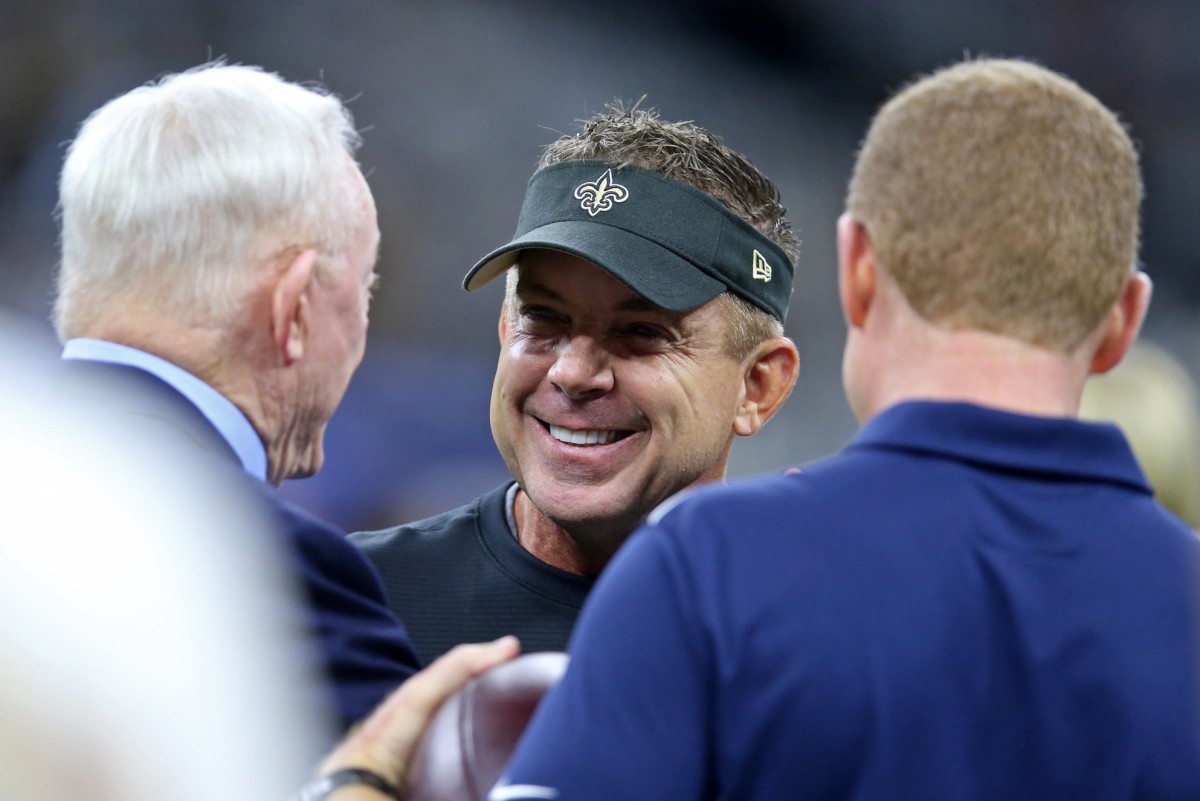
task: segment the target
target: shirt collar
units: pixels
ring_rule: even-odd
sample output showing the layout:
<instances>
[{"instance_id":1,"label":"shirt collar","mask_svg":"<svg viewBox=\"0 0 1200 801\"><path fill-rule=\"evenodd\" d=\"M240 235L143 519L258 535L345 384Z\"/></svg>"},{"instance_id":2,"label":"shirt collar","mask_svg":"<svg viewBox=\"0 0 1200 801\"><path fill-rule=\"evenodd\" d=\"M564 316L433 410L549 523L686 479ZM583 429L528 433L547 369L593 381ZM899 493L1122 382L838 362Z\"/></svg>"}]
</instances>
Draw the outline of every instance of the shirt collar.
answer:
<instances>
[{"instance_id":1,"label":"shirt collar","mask_svg":"<svg viewBox=\"0 0 1200 801\"><path fill-rule=\"evenodd\" d=\"M148 372L166 383L188 399L214 427L235 453L247 472L263 481L267 481L267 458L265 448L258 434L244 414L228 399L196 376L168 361L139 349L107 341L87 338L76 338L65 342L62 358L94 361L131 366Z\"/></svg>"},{"instance_id":2,"label":"shirt collar","mask_svg":"<svg viewBox=\"0 0 1200 801\"><path fill-rule=\"evenodd\" d=\"M965 403L951 402L911 401L889 408L868 422L854 439L852 447L882 447L940 454L963 461L1020 471L1062 475L1128 485L1150 494L1151 489L1119 427L1109 423L1084 422L1074 418L1029 416Z\"/></svg>"}]
</instances>

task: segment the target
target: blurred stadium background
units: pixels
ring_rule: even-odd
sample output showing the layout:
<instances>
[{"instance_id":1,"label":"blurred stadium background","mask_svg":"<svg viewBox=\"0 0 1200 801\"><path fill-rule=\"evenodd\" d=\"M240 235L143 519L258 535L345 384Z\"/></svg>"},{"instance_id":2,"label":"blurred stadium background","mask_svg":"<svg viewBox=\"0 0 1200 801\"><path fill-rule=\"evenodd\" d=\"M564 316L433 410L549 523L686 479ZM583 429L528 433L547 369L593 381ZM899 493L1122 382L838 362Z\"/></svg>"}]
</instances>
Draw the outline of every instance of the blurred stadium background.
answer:
<instances>
[{"instance_id":1,"label":"blurred stadium background","mask_svg":"<svg viewBox=\"0 0 1200 801\"><path fill-rule=\"evenodd\" d=\"M460 278L475 259L510 235L538 149L615 98L644 100L669 119L690 119L716 132L775 179L804 242L788 326L803 355L801 378L787 408L758 437L735 445L732 474L763 472L821 457L842 445L856 428L840 392L841 322L835 295L834 227L855 148L876 105L911 76L972 55L1023 56L1070 75L1124 117L1142 148L1146 187L1143 260L1157 287L1146 336L1198 375L1200 256L1189 235L1200 209L1200 4L1190 0L719 0L615 0L578 3L544 0L294 0L6 0L0 8L0 311L27 319L31 346L54 346L47 318L56 256L55 185L64 146L86 114L109 98L166 72L181 70L214 57L264 66L294 81L319 81L348 100L366 140L360 156L378 201L384 243L367 357L329 431L327 466L318 477L287 483L287 491L315 511L352 530L394 523L458 505L508 475L491 442L487 417L501 286L463 293Z\"/></svg>"}]
</instances>

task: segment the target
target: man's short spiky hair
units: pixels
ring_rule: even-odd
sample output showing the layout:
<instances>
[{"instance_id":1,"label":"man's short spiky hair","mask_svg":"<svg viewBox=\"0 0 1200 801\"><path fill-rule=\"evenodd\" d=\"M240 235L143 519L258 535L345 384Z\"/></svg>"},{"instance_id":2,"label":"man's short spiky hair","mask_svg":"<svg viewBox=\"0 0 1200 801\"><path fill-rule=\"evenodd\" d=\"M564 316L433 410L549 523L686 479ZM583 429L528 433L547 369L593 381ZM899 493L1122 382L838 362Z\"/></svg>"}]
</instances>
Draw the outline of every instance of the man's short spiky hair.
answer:
<instances>
[{"instance_id":1,"label":"man's short spiky hair","mask_svg":"<svg viewBox=\"0 0 1200 801\"><path fill-rule=\"evenodd\" d=\"M538 168L565 161L595 159L623 166L633 165L649 169L708 193L780 246L794 263L797 259L800 243L793 230L775 185L745 158L727 147L717 136L691 122L665 122L658 117L657 110L640 108L640 100L631 104L616 100L606 106L605 111L581 122L582 130L576 134L564 136L547 146L538 164Z\"/></svg>"}]
</instances>

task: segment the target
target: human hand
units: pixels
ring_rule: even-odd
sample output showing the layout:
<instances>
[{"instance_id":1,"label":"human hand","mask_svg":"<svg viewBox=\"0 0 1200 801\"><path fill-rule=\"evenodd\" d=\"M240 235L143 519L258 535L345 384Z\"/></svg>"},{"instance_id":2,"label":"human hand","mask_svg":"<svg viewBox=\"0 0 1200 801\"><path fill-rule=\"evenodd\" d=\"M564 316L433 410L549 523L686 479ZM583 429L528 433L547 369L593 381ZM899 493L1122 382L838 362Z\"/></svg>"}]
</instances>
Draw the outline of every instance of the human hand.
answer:
<instances>
[{"instance_id":1,"label":"human hand","mask_svg":"<svg viewBox=\"0 0 1200 801\"><path fill-rule=\"evenodd\" d=\"M400 798L406 797L406 781L413 756L431 718L443 701L461 688L472 678L516 656L520 647L516 637L507 636L489 643L457 646L402 684L356 729L349 734L321 763L317 775L325 776L347 768L361 768L373 772L398 789ZM338 791L338 799L379 798L378 791L361 784L352 784Z\"/></svg>"}]
</instances>

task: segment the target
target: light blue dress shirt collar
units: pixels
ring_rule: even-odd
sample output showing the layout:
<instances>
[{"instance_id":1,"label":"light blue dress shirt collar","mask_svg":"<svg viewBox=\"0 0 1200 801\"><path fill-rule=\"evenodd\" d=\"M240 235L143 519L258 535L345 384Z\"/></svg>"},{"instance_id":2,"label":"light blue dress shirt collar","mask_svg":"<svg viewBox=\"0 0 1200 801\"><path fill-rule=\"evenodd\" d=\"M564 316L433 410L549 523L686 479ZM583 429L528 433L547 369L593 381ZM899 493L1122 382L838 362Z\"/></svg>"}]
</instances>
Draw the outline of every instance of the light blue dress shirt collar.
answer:
<instances>
[{"instance_id":1,"label":"light blue dress shirt collar","mask_svg":"<svg viewBox=\"0 0 1200 801\"><path fill-rule=\"evenodd\" d=\"M101 340L86 338L76 338L65 342L62 358L68 360L77 359L131 366L148 372L162 380L187 398L217 430L235 453L248 473L262 480L267 481L267 458L265 448L256 431L243 413L229 400L199 378L166 360L132 347Z\"/></svg>"}]
</instances>

